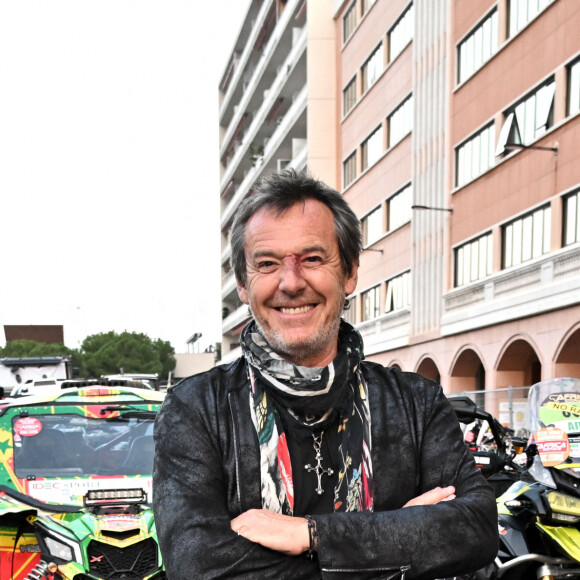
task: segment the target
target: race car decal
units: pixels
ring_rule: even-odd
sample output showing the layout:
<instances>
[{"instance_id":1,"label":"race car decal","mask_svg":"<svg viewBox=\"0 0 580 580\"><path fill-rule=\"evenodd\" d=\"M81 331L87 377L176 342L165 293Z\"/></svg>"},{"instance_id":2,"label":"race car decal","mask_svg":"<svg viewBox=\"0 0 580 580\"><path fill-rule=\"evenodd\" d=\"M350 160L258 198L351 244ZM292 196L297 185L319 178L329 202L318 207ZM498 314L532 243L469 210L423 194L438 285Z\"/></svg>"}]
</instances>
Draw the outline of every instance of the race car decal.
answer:
<instances>
[{"instance_id":1,"label":"race car decal","mask_svg":"<svg viewBox=\"0 0 580 580\"><path fill-rule=\"evenodd\" d=\"M25 482L25 493L38 500L48 503L69 504L82 504L84 495L90 490L109 489L131 489L137 487L142 488L151 499L152 483L152 477L109 476L95 477L74 478L44 479L39 478L35 480Z\"/></svg>"}]
</instances>

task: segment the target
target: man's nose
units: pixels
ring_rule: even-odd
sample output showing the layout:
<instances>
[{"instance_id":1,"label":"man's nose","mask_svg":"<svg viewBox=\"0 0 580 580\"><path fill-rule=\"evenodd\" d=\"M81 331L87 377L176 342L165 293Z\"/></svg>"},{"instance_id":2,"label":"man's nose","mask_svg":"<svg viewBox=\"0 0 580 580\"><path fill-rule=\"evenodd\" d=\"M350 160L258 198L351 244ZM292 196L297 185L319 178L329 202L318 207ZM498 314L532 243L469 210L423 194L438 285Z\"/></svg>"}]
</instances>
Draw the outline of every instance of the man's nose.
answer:
<instances>
[{"instance_id":1,"label":"man's nose","mask_svg":"<svg viewBox=\"0 0 580 580\"><path fill-rule=\"evenodd\" d=\"M293 295L302 291L306 286L306 282L303 275L302 267L299 261L290 257L289 257L285 259L284 258L280 273L279 289L287 293Z\"/></svg>"}]
</instances>

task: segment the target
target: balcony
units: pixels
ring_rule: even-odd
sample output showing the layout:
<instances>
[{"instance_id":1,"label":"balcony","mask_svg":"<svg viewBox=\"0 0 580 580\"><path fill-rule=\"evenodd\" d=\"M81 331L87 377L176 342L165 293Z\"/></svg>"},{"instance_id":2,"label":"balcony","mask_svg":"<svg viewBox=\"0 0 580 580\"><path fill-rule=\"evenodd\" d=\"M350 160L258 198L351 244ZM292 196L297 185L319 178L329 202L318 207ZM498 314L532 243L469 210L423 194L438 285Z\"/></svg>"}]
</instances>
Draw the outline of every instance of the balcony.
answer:
<instances>
[{"instance_id":1,"label":"balcony","mask_svg":"<svg viewBox=\"0 0 580 580\"><path fill-rule=\"evenodd\" d=\"M525 318L580 303L580 245L574 245L557 251L536 259L505 270L482 280L453 290L444 295L444 310L441 320L441 335L451 335L520 318Z\"/></svg>"},{"instance_id":2,"label":"balcony","mask_svg":"<svg viewBox=\"0 0 580 580\"><path fill-rule=\"evenodd\" d=\"M222 280L222 284L221 293L222 301L226 302L231 301L231 297L237 297L237 287L235 277L233 271L230 271Z\"/></svg>"},{"instance_id":3,"label":"balcony","mask_svg":"<svg viewBox=\"0 0 580 580\"><path fill-rule=\"evenodd\" d=\"M305 27L300 33L284 61L277 69L276 76L259 90L249 87L240 104L238 112L232 120L223 138L220 149L220 157L224 157L228 151L230 156L221 178L220 189L222 192L231 180L242 181L245 177L244 173L253 169L249 159L250 148L253 144L267 146L267 142L277 131L277 126L292 107L297 95L306 85L306 61L305 57L307 36ZM232 140L245 114L252 119L241 140L232 145ZM277 119L271 118L272 112L278 110Z\"/></svg>"},{"instance_id":4,"label":"balcony","mask_svg":"<svg viewBox=\"0 0 580 580\"><path fill-rule=\"evenodd\" d=\"M258 19L259 26L255 26L239 61L235 77L230 84L229 89L220 108L220 124L228 126L221 141L220 156L223 155L244 113L257 107L256 97L263 95L265 91L269 90L272 80L267 73L278 69L278 72L287 66L298 43L294 29L289 26L299 0L291 0L287 4L270 38L256 60L251 62L253 48L258 39L259 31L265 24L269 9L266 1L262 6ZM244 70L249 78L242 81L241 75ZM303 31L306 36L305 25ZM231 103L236 103L232 108Z\"/></svg>"},{"instance_id":5,"label":"balcony","mask_svg":"<svg viewBox=\"0 0 580 580\"><path fill-rule=\"evenodd\" d=\"M248 36L244 38L244 48L240 55L234 58L235 62L231 80L230 80L220 107L220 120L228 108L242 86L240 82L241 77L250 61L254 48L261 30L264 25L268 13L270 9L270 2L264 2L261 7L255 19L251 24L252 28ZM245 31L246 22L243 29Z\"/></svg>"},{"instance_id":6,"label":"balcony","mask_svg":"<svg viewBox=\"0 0 580 580\"><path fill-rule=\"evenodd\" d=\"M387 350L391 350L403 347L408 345L410 333L410 311L407 309L402 309L374 319L357 324L356 327L363 338L365 355L369 356L373 354Z\"/></svg>"},{"instance_id":7,"label":"balcony","mask_svg":"<svg viewBox=\"0 0 580 580\"><path fill-rule=\"evenodd\" d=\"M288 154L286 151L280 153L280 149L290 133L292 128L296 126L296 138L306 137L306 124L305 113L307 102L307 88L305 85L300 92L295 95L291 107L278 124L264 149L262 160L249 170L222 215L221 222L222 232L231 220L240 202L245 198L254 182L264 170L263 166L269 163L275 163L276 159L283 157L287 158ZM256 136L263 120L261 116L257 116L250 129L250 135ZM232 171L227 173L222 181L222 189L233 176L233 171L237 160L233 159L231 167ZM236 157L247 154L246 148L241 148ZM290 148L291 141L287 144Z\"/></svg>"},{"instance_id":8,"label":"balcony","mask_svg":"<svg viewBox=\"0 0 580 580\"><path fill-rule=\"evenodd\" d=\"M251 318L247 304L242 304L233 312L228 315L222 322L222 334L226 334L231 331L245 324Z\"/></svg>"}]
</instances>

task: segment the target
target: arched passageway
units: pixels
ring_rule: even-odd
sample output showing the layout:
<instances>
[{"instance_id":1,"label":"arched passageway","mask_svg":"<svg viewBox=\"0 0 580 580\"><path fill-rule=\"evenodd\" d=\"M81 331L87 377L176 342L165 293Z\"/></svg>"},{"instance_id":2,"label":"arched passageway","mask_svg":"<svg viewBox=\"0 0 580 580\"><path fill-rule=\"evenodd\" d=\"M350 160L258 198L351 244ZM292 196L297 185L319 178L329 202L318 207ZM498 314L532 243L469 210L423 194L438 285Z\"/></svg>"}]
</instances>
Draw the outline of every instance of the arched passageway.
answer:
<instances>
[{"instance_id":1,"label":"arched passageway","mask_svg":"<svg viewBox=\"0 0 580 580\"><path fill-rule=\"evenodd\" d=\"M530 386L541 380L541 364L539 358L531 344L520 337L507 346L501 355L496 368L496 388L505 388L510 386L515 387Z\"/></svg>"},{"instance_id":2,"label":"arched passageway","mask_svg":"<svg viewBox=\"0 0 580 580\"><path fill-rule=\"evenodd\" d=\"M517 432L528 428L527 399L528 387L540 381L542 376L542 369L541 362L533 346L526 339L518 338L509 344L500 355L496 370L496 386L499 390L494 392L493 398L486 397L487 408L499 419L502 424L509 426Z\"/></svg>"},{"instance_id":3,"label":"arched passageway","mask_svg":"<svg viewBox=\"0 0 580 580\"><path fill-rule=\"evenodd\" d=\"M569 377L580 378L580 327L565 338L555 358L554 365L554 377Z\"/></svg>"},{"instance_id":4,"label":"arched passageway","mask_svg":"<svg viewBox=\"0 0 580 580\"><path fill-rule=\"evenodd\" d=\"M420 363L417 368L416 372L426 378L434 381L440 384L441 376L438 367L432 359L426 356Z\"/></svg>"},{"instance_id":5,"label":"arched passageway","mask_svg":"<svg viewBox=\"0 0 580 580\"><path fill-rule=\"evenodd\" d=\"M481 391L485 391L485 368L478 354L471 348L467 348L462 351L454 362L449 377L449 384L446 390L450 393L455 393ZM477 405L484 405L484 393L478 392L472 396Z\"/></svg>"}]
</instances>

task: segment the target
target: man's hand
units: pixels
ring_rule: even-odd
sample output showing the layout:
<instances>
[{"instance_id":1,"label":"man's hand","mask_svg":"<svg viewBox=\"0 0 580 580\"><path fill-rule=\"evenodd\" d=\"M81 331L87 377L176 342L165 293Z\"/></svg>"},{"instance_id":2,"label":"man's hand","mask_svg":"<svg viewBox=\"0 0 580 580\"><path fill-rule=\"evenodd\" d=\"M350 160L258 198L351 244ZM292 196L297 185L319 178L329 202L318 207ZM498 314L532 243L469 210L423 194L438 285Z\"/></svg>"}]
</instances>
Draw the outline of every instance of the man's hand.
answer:
<instances>
[{"instance_id":1,"label":"man's hand","mask_svg":"<svg viewBox=\"0 0 580 580\"><path fill-rule=\"evenodd\" d=\"M309 538L308 523L305 518L288 516L262 509L253 509L245 512L231 521L231 529L240 535L253 542L258 543L265 547L290 555L298 555L309 549ZM443 501L448 501L455 498L455 489L452 485L445 488L437 487L407 502L403 507L423 505L433 505Z\"/></svg>"},{"instance_id":2,"label":"man's hand","mask_svg":"<svg viewBox=\"0 0 580 580\"><path fill-rule=\"evenodd\" d=\"M262 509L253 509L245 512L231 521L231 529L252 542L258 543L265 547L290 555L298 555L309 549L309 538L308 523L305 518L288 516Z\"/></svg>"},{"instance_id":3,"label":"man's hand","mask_svg":"<svg viewBox=\"0 0 580 580\"><path fill-rule=\"evenodd\" d=\"M448 501L456 498L455 489L453 486L443 488L439 487L435 488L416 497L407 502L403 507L406 507L422 505L433 505L438 503L441 501Z\"/></svg>"}]
</instances>

